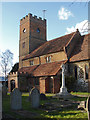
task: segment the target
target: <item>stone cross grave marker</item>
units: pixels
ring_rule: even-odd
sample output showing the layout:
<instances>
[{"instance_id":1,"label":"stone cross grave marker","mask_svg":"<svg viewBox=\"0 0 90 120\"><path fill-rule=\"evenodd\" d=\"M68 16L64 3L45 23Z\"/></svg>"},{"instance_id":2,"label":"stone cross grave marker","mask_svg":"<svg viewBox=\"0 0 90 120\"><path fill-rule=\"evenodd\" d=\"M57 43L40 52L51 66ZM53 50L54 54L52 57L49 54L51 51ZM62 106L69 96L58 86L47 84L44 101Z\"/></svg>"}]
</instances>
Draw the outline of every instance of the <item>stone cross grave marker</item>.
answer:
<instances>
[{"instance_id":1,"label":"stone cross grave marker","mask_svg":"<svg viewBox=\"0 0 90 120\"><path fill-rule=\"evenodd\" d=\"M38 89L34 88L31 90L30 96L31 98L31 102L32 108L38 108L40 104L40 93Z\"/></svg>"},{"instance_id":2,"label":"stone cross grave marker","mask_svg":"<svg viewBox=\"0 0 90 120\"><path fill-rule=\"evenodd\" d=\"M22 109L22 98L21 93L18 88L15 88L12 92L10 96L11 109L15 110L19 110Z\"/></svg>"}]
</instances>

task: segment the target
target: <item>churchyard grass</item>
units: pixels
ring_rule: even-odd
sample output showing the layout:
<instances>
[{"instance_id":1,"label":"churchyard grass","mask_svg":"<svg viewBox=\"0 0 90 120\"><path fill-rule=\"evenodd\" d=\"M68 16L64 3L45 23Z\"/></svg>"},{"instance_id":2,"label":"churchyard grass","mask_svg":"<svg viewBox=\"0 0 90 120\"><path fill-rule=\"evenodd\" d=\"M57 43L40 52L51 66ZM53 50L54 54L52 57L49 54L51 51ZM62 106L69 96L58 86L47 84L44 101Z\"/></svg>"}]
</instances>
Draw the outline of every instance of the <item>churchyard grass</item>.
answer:
<instances>
[{"instance_id":1,"label":"churchyard grass","mask_svg":"<svg viewBox=\"0 0 90 120\"><path fill-rule=\"evenodd\" d=\"M78 110L74 108L74 106L70 108L64 108L61 110L56 110L52 111L39 108L35 109L36 108L31 108L31 104L29 100L28 99L29 93L22 93L22 102L23 110L25 110L31 112L31 114L34 113L37 115L33 115L33 118L45 118L43 119L47 118L51 118L54 119L54 118L58 120L59 119L61 118L61 119L62 120L62 118L67 118L71 119L69 118L77 118L78 120L82 118L84 118L84 120L87 120L87 112L83 110ZM20 118L20 120L23 119L21 120L25 120L26 117L29 117L27 116L23 116L19 114L17 113L19 112L12 111L10 108L10 95L8 92L8 96L5 98L3 98L3 111L5 114L9 114L10 116L14 116L14 118ZM55 101L56 102L58 103L59 101L59 99L54 99L50 98L55 94L46 94L46 95L48 99L46 100L41 100L40 105L44 105L46 103L51 102L51 103ZM75 98L71 98L75 101L82 101L87 99L87 97L79 97Z\"/></svg>"},{"instance_id":2,"label":"churchyard grass","mask_svg":"<svg viewBox=\"0 0 90 120\"><path fill-rule=\"evenodd\" d=\"M90 93L86 92L71 92L72 95L90 95Z\"/></svg>"}]
</instances>

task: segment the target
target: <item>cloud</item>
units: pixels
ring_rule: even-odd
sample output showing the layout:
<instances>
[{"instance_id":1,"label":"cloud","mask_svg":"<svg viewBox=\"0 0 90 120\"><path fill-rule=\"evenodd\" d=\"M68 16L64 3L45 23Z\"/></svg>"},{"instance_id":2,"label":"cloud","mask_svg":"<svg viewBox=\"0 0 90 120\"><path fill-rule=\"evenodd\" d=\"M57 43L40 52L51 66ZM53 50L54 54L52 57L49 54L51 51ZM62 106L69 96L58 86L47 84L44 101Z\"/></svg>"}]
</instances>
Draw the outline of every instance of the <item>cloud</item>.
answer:
<instances>
[{"instance_id":1,"label":"cloud","mask_svg":"<svg viewBox=\"0 0 90 120\"><path fill-rule=\"evenodd\" d=\"M72 33L70 32L75 32L77 28L78 30L79 28L79 31L82 35L87 33L88 31L88 20L85 20L81 22L76 24L75 27L73 26L69 28L68 26L66 29L67 30L65 34Z\"/></svg>"},{"instance_id":2,"label":"cloud","mask_svg":"<svg viewBox=\"0 0 90 120\"><path fill-rule=\"evenodd\" d=\"M58 12L58 16L60 20L67 20L70 16L74 16L73 15L70 10L69 12L66 8L62 7Z\"/></svg>"}]
</instances>

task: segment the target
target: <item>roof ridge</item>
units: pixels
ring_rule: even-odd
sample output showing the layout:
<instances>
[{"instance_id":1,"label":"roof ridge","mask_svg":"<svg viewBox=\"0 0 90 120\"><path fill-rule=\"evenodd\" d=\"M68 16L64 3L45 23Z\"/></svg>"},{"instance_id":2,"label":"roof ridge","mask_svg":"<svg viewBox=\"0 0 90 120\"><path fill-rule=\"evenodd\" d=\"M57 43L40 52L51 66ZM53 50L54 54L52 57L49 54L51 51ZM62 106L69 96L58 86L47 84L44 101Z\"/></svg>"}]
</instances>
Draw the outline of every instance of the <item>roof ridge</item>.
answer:
<instances>
[{"instance_id":1,"label":"roof ridge","mask_svg":"<svg viewBox=\"0 0 90 120\"><path fill-rule=\"evenodd\" d=\"M76 33L77 32L73 32L68 34L67 34L60 37L55 38L51 40L47 41L48 42L55 40L60 38L65 37L72 34Z\"/></svg>"},{"instance_id":2,"label":"roof ridge","mask_svg":"<svg viewBox=\"0 0 90 120\"><path fill-rule=\"evenodd\" d=\"M60 37L47 41L40 46L30 53L31 54L26 55L23 60L27 59L25 57L29 57L29 55L34 53L38 50L43 47L49 43L61 38L61 39L67 36L72 35L77 32L73 32L71 33Z\"/></svg>"},{"instance_id":3,"label":"roof ridge","mask_svg":"<svg viewBox=\"0 0 90 120\"><path fill-rule=\"evenodd\" d=\"M67 47L73 38L76 34L78 32L80 32L78 30L75 32L74 33L70 39L69 42L63 47Z\"/></svg>"}]
</instances>

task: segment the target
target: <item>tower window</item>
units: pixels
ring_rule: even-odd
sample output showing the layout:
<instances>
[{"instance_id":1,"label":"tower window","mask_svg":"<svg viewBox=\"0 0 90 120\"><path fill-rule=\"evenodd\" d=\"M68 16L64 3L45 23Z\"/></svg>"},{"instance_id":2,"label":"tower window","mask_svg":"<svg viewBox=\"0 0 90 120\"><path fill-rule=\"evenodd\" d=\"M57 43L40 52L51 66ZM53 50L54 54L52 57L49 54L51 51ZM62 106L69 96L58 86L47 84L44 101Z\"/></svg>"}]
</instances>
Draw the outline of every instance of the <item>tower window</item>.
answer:
<instances>
[{"instance_id":1,"label":"tower window","mask_svg":"<svg viewBox=\"0 0 90 120\"><path fill-rule=\"evenodd\" d=\"M23 48L25 48L25 42L23 42L22 45Z\"/></svg>"},{"instance_id":2,"label":"tower window","mask_svg":"<svg viewBox=\"0 0 90 120\"><path fill-rule=\"evenodd\" d=\"M23 30L23 33L27 32L26 31L25 27Z\"/></svg>"},{"instance_id":3,"label":"tower window","mask_svg":"<svg viewBox=\"0 0 90 120\"><path fill-rule=\"evenodd\" d=\"M34 61L32 59L30 62L30 65L34 65Z\"/></svg>"},{"instance_id":4,"label":"tower window","mask_svg":"<svg viewBox=\"0 0 90 120\"><path fill-rule=\"evenodd\" d=\"M46 63L52 62L51 61L51 56L47 56L49 57L46 57Z\"/></svg>"},{"instance_id":5,"label":"tower window","mask_svg":"<svg viewBox=\"0 0 90 120\"><path fill-rule=\"evenodd\" d=\"M40 33L40 29L38 28L37 27L37 32Z\"/></svg>"}]
</instances>

